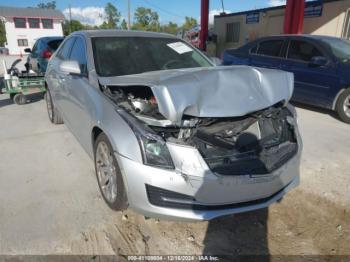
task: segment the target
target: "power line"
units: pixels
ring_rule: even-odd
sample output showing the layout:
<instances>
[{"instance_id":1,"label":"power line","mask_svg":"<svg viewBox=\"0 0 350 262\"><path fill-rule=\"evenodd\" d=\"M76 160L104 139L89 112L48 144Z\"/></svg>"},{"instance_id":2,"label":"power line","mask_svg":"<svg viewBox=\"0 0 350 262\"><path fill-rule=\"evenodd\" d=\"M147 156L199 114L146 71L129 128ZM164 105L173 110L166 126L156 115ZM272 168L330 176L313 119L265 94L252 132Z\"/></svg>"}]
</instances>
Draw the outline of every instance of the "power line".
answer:
<instances>
[{"instance_id":1,"label":"power line","mask_svg":"<svg viewBox=\"0 0 350 262\"><path fill-rule=\"evenodd\" d=\"M154 8L158 9L158 10L168 14L174 16L181 18L183 18L184 20L185 16L182 16L166 10L165 9L158 6L152 3L151 3L147 0L143 0L145 3L153 7Z\"/></svg>"}]
</instances>

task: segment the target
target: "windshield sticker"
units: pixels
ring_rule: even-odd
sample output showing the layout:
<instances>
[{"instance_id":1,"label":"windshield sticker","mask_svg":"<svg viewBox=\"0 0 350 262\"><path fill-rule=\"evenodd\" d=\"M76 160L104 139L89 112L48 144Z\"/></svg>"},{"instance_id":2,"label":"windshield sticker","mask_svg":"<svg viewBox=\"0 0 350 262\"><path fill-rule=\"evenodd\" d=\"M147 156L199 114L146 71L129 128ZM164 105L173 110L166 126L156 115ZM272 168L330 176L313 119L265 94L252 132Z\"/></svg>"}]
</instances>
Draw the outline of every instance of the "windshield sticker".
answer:
<instances>
[{"instance_id":1,"label":"windshield sticker","mask_svg":"<svg viewBox=\"0 0 350 262\"><path fill-rule=\"evenodd\" d=\"M166 45L175 51L179 54L182 54L193 51L193 49L185 44L181 42L176 42L172 43Z\"/></svg>"}]
</instances>

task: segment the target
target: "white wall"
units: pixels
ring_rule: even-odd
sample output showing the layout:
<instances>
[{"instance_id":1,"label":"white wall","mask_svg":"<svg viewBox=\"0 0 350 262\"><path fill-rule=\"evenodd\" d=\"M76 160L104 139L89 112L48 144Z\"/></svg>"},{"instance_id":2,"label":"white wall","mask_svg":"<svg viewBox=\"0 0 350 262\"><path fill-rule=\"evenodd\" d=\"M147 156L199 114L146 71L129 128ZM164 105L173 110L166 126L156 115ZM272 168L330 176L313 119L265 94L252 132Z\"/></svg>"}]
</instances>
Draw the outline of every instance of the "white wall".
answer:
<instances>
[{"instance_id":1,"label":"white wall","mask_svg":"<svg viewBox=\"0 0 350 262\"><path fill-rule=\"evenodd\" d=\"M6 47L9 49L9 55L15 55L24 54L24 49L30 47L28 48L32 48L36 40L41 37L54 36L63 36L63 32L61 22L62 21L54 20L53 25L53 29L46 29L42 28L42 24L40 22L40 28L33 29L29 27L27 22L27 28L16 28L12 19L10 19L5 22L5 26L7 43ZM19 47L18 44L17 39L28 39L28 47Z\"/></svg>"}]
</instances>

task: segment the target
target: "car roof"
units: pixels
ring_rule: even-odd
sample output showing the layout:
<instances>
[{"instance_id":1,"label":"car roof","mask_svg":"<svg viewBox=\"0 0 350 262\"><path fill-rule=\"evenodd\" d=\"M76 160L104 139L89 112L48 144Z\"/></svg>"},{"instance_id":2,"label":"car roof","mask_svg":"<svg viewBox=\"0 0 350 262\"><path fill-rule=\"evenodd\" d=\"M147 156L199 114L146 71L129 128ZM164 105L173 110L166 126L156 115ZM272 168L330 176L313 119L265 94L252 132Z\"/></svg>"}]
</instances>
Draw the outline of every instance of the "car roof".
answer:
<instances>
[{"instance_id":1,"label":"car roof","mask_svg":"<svg viewBox=\"0 0 350 262\"><path fill-rule=\"evenodd\" d=\"M302 34L282 34L280 35L275 35L264 37L263 37L256 39L258 41L264 39L268 39L275 38L273 39L280 38L285 38L289 37L305 39L321 40L324 39L339 39L339 38L331 36L318 35Z\"/></svg>"},{"instance_id":2,"label":"car roof","mask_svg":"<svg viewBox=\"0 0 350 262\"><path fill-rule=\"evenodd\" d=\"M65 38L62 36L51 36L49 37L42 37L37 39L37 41L42 40L40 41L45 41L58 40L62 40Z\"/></svg>"},{"instance_id":3,"label":"car roof","mask_svg":"<svg viewBox=\"0 0 350 262\"><path fill-rule=\"evenodd\" d=\"M84 31L79 31L75 32L70 35L82 35L88 38L97 37L141 37L160 38L170 38L179 39L177 36L169 34L163 33L150 32L140 31L119 30L86 30Z\"/></svg>"}]
</instances>

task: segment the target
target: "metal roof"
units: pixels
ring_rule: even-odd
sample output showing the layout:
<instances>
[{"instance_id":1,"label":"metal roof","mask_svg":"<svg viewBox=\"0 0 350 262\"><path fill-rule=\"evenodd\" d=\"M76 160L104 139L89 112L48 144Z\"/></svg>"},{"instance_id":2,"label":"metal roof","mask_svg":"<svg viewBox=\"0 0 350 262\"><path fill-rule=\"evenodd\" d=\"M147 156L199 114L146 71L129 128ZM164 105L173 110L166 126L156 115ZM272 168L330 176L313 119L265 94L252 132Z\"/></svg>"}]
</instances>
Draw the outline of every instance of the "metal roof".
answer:
<instances>
[{"instance_id":1,"label":"metal roof","mask_svg":"<svg viewBox=\"0 0 350 262\"><path fill-rule=\"evenodd\" d=\"M64 20L65 18L62 12L61 11L52 9L34 8L29 7L25 8L10 7L4 6L0 6L0 17L22 17L43 18L48 18Z\"/></svg>"}]
</instances>

